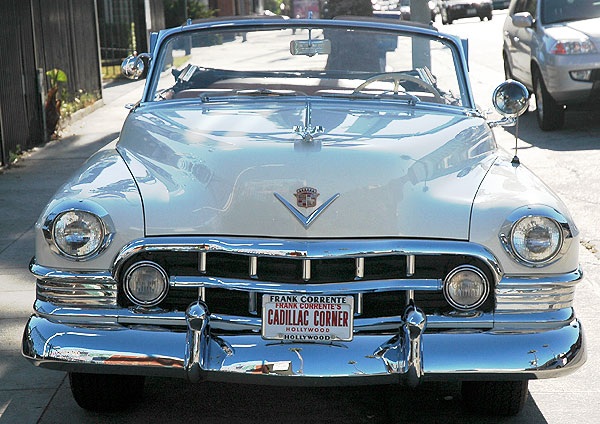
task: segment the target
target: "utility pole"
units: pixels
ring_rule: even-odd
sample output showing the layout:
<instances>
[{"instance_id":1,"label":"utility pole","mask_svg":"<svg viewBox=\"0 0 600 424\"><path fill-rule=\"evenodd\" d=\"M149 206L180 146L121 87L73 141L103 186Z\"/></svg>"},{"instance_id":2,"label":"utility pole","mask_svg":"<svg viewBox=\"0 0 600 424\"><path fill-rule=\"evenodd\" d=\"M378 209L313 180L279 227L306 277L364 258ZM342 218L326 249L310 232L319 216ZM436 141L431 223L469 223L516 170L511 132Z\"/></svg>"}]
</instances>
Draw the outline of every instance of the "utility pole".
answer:
<instances>
[{"instance_id":1,"label":"utility pole","mask_svg":"<svg viewBox=\"0 0 600 424\"><path fill-rule=\"evenodd\" d=\"M413 68L424 67L431 69L430 44L428 40L420 37L413 39L412 45ZM410 5L411 21L429 24L431 20L431 14L428 3L428 0L410 0Z\"/></svg>"}]
</instances>

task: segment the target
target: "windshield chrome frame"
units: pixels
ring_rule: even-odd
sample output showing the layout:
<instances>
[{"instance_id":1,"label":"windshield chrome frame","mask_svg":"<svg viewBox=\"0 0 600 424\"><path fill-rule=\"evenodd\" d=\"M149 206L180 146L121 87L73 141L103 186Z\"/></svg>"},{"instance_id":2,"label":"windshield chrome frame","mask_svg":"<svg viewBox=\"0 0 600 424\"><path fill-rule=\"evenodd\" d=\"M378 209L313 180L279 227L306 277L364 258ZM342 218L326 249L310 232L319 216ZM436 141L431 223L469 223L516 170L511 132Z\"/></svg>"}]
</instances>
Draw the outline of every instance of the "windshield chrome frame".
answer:
<instances>
[{"instance_id":1,"label":"windshield chrome frame","mask_svg":"<svg viewBox=\"0 0 600 424\"><path fill-rule=\"evenodd\" d=\"M375 31L379 30L408 35L412 34L421 35L447 43L454 51L454 64L456 69L459 88L461 92L461 100L464 104L460 108L476 110L468 74L468 68L465 53L459 38L453 36L439 33L434 27L428 28L383 22L348 20L294 19L287 20L279 19L249 19L217 20L190 25L185 25L167 30L160 31L152 56L152 60L144 90L141 103L155 103L152 99L161 73L156 64L162 47L170 38L183 33L217 29L230 30L248 30L255 29L259 30L283 28L305 28L309 27L330 28L348 28L363 29Z\"/></svg>"}]
</instances>

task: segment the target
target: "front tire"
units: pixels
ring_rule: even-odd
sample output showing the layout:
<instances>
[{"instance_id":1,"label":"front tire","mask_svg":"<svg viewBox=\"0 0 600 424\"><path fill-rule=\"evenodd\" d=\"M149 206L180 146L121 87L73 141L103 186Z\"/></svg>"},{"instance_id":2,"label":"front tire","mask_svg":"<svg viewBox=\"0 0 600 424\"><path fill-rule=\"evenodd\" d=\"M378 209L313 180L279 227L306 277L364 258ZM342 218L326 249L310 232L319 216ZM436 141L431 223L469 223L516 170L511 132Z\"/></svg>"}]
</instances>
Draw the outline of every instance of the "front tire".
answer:
<instances>
[{"instance_id":1,"label":"front tire","mask_svg":"<svg viewBox=\"0 0 600 424\"><path fill-rule=\"evenodd\" d=\"M504 68L505 80L510 80L514 79L512 75L512 73L509 61L506 53L503 53L503 62Z\"/></svg>"},{"instance_id":2,"label":"front tire","mask_svg":"<svg viewBox=\"0 0 600 424\"><path fill-rule=\"evenodd\" d=\"M130 406L140 400L143 394L145 376L139 376L98 374L76 373L69 373L69 379L72 395L79 406L84 409L92 411L108 411L124 409Z\"/></svg>"},{"instance_id":3,"label":"front tire","mask_svg":"<svg viewBox=\"0 0 600 424\"><path fill-rule=\"evenodd\" d=\"M536 101L536 116L539 127L544 131L550 131L560 129L564 126L565 112L563 105L558 105L547 90L540 71L536 69L533 75L533 82Z\"/></svg>"},{"instance_id":4,"label":"front tire","mask_svg":"<svg viewBox=\"0 0 600 424\"><path fill-rule=\"evenodd\" d=\"M488 415L507 416L512 416L521 412L527 400L528 394L528 380L521 381L463 381L461 390L463 401L470 410Z\"/></svg>"}]
</instances>

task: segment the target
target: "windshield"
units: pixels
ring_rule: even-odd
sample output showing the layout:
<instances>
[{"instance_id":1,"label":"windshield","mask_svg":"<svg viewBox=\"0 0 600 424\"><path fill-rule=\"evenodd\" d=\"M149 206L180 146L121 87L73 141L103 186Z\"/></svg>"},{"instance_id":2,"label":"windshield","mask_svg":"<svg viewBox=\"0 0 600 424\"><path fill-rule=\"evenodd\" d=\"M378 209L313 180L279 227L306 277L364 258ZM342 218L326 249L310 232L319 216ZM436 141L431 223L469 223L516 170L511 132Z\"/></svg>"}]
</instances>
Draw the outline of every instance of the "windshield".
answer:
<instances>
[{"instance_id":1,"label":"windshield","mask_svg":"<svg viewBox=\"0 0 600 424\"><path fill-rule=\"evenodd\" d=\"M600 17L600 0L547 0L542 3L542 23L547 24L588 19Z\"/></svg>"},{"instance_id":2,"label":"windshield","mask_svg":"<svg viewBox=\"0 0 600 424\"><path fill-rule=\"evenodd\" d=\"M400 100L412 103L424 102L460 106L470 106L460 71L458 54L454 46L445 41L430 37L406 33L330 27L293 28L288 26L243 30L215 29L181 33L170 37L162 46L156 64L162 70L151 96L154 101L195 98L205 101L226 96L305 96Z\"/></svg>"}]
</instances>

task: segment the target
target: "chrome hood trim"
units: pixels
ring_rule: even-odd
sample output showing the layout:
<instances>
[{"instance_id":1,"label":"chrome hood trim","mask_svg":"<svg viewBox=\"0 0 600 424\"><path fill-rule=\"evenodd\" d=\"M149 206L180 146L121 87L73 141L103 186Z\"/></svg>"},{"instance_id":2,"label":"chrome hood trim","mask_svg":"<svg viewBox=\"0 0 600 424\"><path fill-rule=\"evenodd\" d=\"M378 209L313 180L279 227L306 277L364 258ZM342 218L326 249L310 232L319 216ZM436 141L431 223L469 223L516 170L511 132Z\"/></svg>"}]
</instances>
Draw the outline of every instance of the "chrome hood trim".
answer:
<instances>
[{"instance_id":1,"label":"chrome hood trim","mask_svg":"<svg viewBox=\"0 0 600 424\"><path fill-rule=\"evenodd\" d=\"M130 168L143 198L147 236L213 234L289 237L369 237L392 236L467 240L472 202L481 182L493 161L496 147L492 134L482 118L467 116L458 109L431 106L426 108L372 101L367 105L361 101L311 100L312 115L326 131L309 144L293 131L293 126L302 123L306 100L267 101L260 99L205 104L178 102L176 108L168 103L145 105L130 115L122 131L118 149ZM326 200L339 193L339 198L306 229L275 196L274 192L295 205L294 191L305 186L315 187L321 195L315 207L301 210L306 218Z\"/></svg>"}]
</instances>

